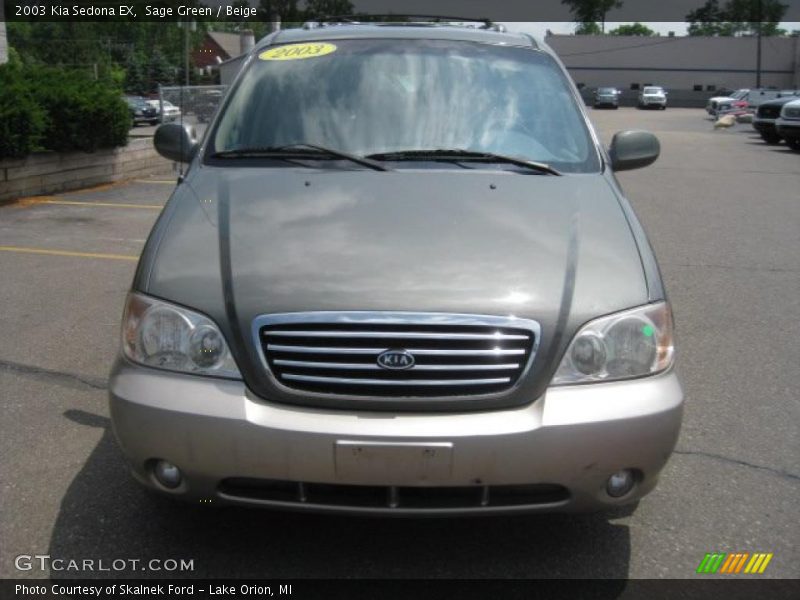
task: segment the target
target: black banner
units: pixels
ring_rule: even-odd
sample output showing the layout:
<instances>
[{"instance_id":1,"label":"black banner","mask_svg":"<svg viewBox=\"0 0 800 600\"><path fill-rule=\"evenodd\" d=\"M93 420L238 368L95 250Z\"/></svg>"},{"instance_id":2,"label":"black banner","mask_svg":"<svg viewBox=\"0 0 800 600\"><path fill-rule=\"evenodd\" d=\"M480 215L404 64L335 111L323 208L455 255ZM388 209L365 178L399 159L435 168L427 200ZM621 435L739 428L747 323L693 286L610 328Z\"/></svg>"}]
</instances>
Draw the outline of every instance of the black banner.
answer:
<instances>
[{"instance_id":1,"label":"black banner","mask_svg":"<svg viewBox=\"0 0 800 600\"><path fill-rule=\"evenodd\" d=\"M19 599L54 600L99 598L103 599L126 598L132 600L159 598L174 600L218 600L236 598L302 600L345 598L350 600L407 599L411 600L483 598L489 600L523 599L528 600L544 599L595 600L615 599L748 600L759 598L774 600L796 600L800 595L800 585L797 580L725 579L698 579L684 580L415 580L342 580L296 579L278 580L174 580L152 579L145 580L81 579L47 580L3 580L0 584L1 600Z\"/></svg>"},{"instance_id":2,"label":"black banner","mask_svg":"<svg viewBox=\"0 0 800 600\"><path fill-rule=\"evenodd\" d=\"M94 21L115 20L138 21L219 21L264 22L273 19L264 6L280 7L291 3L286 2L250 0L123 0L4 0L5 15L0 15L0 20L33 22L42 21ZM437 16L447 19L485 19L493 21L558 22L570 22L578 20L570 5L559 0L352 0L314 4L337 11L346 6L350 15L366 19L376 16L396 18L400 15L421 16ZM597 19L609 22L685 22L688 14L704 6L707 0L624 0ZM782 19L787 22L800 21L800 0L780 0L787 7ZM333 16L315 14L306 0L297 0L294 11L306 17ZM760 20L754 13L747 18L752 21ZM762 20L768 20L765 14Z\"/></svg>"}]
</instances>

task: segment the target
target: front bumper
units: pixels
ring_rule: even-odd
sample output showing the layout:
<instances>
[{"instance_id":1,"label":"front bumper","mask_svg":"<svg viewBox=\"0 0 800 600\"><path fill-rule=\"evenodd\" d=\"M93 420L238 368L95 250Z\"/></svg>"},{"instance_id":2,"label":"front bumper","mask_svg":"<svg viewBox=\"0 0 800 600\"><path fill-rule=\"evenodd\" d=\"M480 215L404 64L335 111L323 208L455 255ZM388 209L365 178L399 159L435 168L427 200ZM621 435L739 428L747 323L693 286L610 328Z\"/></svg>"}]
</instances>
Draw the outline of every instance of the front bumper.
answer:
<instances>
[{"instance_id":1,"label":"front bumper","mask_svg":"<svg viewBox=\"0 0 800 600\"><path fill-rule=\"evenodd\" d=\"M761 119L755 118L752 123L753 128L760 133L771 134L776 134L776 129L775 120L769 119Z\"/></svg>"},{"instance_id":2,"label":"front bumper","mask_svg":"<svg viewBox=\"0 0 800 600\"><path fill-rule=\"evenodd\" d=\"M780 118L775 121L775 126L778 134L784 138L800 138L800 121L796 120L789 120Z\"/></svg>"},{"instance_id":3,"label":"front bumper","mask_svg":"<svg viewBox=\"0 0 800 600\"><path fill-rule=\"evenodd\" d=\"M667 102L666 98L642 98L639 103L645 106L666 106Z\"/></svg>"},{"instance_id":4,"label":"front bumper","mask_svg":"<svg viewBox=\"0 0 800 600\"><path fill-rule=\"evenodd\" d=\"M618 106L618 99L609 97L599 97L594 100L594 106L609 106L614 107Z\"/></svg>"},{"instance_id":5,"label":"front bumper","mask_svg":"<svg viewBox=\"0 0 800 600\"><path fill-rule=\"evenodd\" d=\"M683 393L674 371L633 381L550 388L543 397L524 407L486 412L428 414L336 411L275 404L254 396L242 382L175 374L136 366L119 359L110 378L110 407L115 434L136 478L146 486L194 502L253 505L347 513L402 515L437 515L596 510L633 502L651 490L674 447L681 424ZM479 489L484 502L451 505L446 503L404 505L402 493L398 503L396 489L431 492ZM395 501L379 506L349 502L329 493L314 498L304 493L307 485L329 484L325 491L386 489ZM530 503L493 504L492 491L537 484L549 491ZM247 492L247 486L231 489L230 481L279 482L282 487L297 485L298 496L279 497ZM173 491L160 485L151 472L154 459L164 459L180 467L185 478ZM608 477L621 469L632 469L637 475L635 489L619 499L605 493ZM354 461L343 454L362 444L399 448L396 456L384 453L373 460L367 454ZM445 449L445 456L430 465L414 453L403 450L411 447Z\"/></svg>"}]
</instances>

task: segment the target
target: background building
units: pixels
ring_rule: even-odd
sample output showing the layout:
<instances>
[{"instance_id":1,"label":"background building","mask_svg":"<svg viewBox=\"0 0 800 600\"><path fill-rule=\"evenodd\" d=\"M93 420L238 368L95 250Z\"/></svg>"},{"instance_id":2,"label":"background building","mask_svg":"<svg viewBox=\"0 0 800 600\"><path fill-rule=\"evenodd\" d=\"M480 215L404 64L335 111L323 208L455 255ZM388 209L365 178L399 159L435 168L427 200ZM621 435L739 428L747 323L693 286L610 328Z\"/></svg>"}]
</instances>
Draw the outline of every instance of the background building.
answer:
<instances>
[{"instance_id":1,"label":"background building","mask_svg":"<svg viewBox=\"0 0 800 600\"><path fill-rule=\"evenodd\" d=\"M236 33L230 33L210 31L205 34L202 44L193 52L192 59L194 65L199 69L215 68L221 63L248 52L254 45L254 36L252 31L247 30Z\"/></svg>"},{"instance_id":2,"label":"background building","mask_svg":"<svg viewBox=\"0 0 800 600\"><path fill-rule=\"evenodd\" d=\"M624 91L626 96L635 95L641 86L649 84L660 85L671 91L670 104L694 105L707 98L710 92L723 89L755 88L757 76L757 40L753 37L654 37L620 36L550 35L545 40L561 58L577 84L588 92L599 86L614 86ZM761 62L761 86L785 89L800 89L800 37L763 37L762 41Z\"/></svg>"}]
</instances>

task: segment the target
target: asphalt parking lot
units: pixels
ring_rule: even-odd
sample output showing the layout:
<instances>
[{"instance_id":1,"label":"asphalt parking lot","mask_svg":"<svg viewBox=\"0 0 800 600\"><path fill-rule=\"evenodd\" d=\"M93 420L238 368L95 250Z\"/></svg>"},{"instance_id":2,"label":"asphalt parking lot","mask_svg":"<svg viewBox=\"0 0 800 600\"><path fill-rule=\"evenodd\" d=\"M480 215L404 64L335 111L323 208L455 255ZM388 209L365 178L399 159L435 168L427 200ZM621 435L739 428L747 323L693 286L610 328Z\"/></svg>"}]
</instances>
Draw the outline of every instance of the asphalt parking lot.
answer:
<instances>
[{"instance_id":1,"label":"asphalt parking lot","mask_svg":"<svg viewBox=\"0 0 800 600\"><path fill-rule=\"evenodd\" d=\"M168 575L220 577L538 577L691 578L706 552L771 552L775 556L762 577L800 577L800 405L797 394L797 342L800 332L800 153L763 144L748 124L717 132L699 108L649 112L626 109L590 112L605 142L619 129L646 128L660 136L663 154L654 166L619 176L655 246L676 317L679 369L686 392L685 420L678 446L655 491L632 509L608 514L429 520L376 520L177 505L146 493L130 478L109 428L105 378L117 349L121 306L147 232L173 188L169 180L143 180L0 206L0 458L2 509L0 520L0 577L75 576L79 573L15 569L14 556L41 554L70 559L194 559L194 572ZM98 576L165 576L164 572L94 572Z\"/></svg>"}]
</instances>

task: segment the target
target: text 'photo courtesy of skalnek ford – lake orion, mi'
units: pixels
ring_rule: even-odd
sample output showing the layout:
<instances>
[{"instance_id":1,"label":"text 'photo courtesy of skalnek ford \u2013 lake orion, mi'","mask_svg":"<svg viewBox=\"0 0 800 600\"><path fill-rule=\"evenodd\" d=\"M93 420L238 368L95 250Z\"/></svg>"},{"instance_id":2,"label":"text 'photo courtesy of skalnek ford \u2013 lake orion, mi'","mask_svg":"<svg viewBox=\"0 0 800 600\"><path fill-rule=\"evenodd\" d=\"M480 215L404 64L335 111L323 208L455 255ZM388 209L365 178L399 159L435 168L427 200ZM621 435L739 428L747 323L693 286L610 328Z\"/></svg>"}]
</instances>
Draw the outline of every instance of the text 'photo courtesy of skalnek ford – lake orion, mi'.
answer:
<instances>
[{"instance_id":1,"label":"text 'photo courtesy of skalnek ford \u2013 lake orion, mi'","mask_svg":"<svg viewBox=\"0 0 800 600\"><path fill-rule=\"evenodd\" d=\"M425 597L585 597L587 579L596 597L792 598L797 596L800 471L797 339L800 334L800 2L785 0L544 0L538 3L362 0L267 0L156 2L9 2L0 17L0 466L2 489L0 580L3 597L164 596Z\"/></svg>"}]
</instances>

